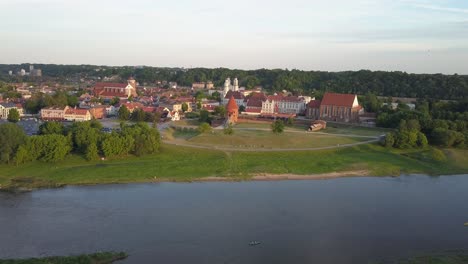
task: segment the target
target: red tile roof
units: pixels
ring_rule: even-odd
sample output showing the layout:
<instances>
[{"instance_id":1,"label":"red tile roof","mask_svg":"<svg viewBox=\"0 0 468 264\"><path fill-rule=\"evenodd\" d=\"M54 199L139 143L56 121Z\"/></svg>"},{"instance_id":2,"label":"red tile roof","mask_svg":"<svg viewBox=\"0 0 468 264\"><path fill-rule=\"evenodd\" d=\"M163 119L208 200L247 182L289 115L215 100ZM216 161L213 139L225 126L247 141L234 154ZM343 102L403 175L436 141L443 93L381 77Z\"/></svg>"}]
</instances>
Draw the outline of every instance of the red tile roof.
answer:
<instances>
[{"instance_id":1,"label":"red tile roof","mask_svg":"<svg viewBox=\"0 0 468 264\"><path fill-rule=\"evenodd\" d=\"M102 89L107 87L108 88L124 88L128 86L128 83L119 83L103 82L100 82L96 83L94 88L97 89Z\"/></svg>"},{"instance_id":2,"label":"red tile roof","mask_svg":"<svg viewBox=\"0 0 468 264\"><path fill-rule=\"evenodd\" d=\"M246 107L260 107L261 109L262 105L262 100L260 99L254 98L250 98L252 99L248 99Z\"/></svg>"},{"instance_id":3,"label":"red tile roof","mask_svg":"<svg viewBox=\"0 0 468 264\"><path fill-rule=\"evenodd\" d=\"M356 95L354 94L347 94L329 93L325 93L321 104L324 105L344 106L345 107L353 107L353 105Z\"/></svg>"},{"instance_id":4,"label":"red tile roof","mask_svg":"<svg viewBox=\"0 0 468 264\"><path fill-rule=\"evenodd\" d=\"M82 109L68 108L65 112L65 114L71 115L69 114L80 115L87 115L88 112L90 112L86 109Z\"/></svg>"},{"instance_id":5,"label":"red tile roof","mask_svg":"<svg viewBox=\"0 0 468 264\"><path fill-rule=\"evenodd\" d=\"M243 99L245 98L243 94L241 92L237 91L228 91L225 97L225 98L229 98L234 97L234 99L240 100L238 99Z\"/></svg>"}]
</instances>

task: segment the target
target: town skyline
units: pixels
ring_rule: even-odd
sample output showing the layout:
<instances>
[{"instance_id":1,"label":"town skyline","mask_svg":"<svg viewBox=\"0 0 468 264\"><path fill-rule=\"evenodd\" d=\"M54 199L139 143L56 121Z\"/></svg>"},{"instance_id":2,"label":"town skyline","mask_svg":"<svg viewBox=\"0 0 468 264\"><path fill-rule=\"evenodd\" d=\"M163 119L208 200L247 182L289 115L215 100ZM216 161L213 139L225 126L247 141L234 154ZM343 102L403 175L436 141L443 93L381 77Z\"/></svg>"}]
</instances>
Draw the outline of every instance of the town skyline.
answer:
<instances>
[{"instance_id":1,"label":"town skyline","mask_svg":"<svg viewBox=\"0 0 468 264\"><path fill-rule=\"evenodd\" d=\"M130 4L125 1L87 1L73 2L54 0L20 0L0 3L0 14L4 20L4 26L0 31L9 41L2 46L0 63L21 63L27 61L36 64L82 64L119 66L128 65L142 65L161 67L255 69L293 69L337 72L342 71L367 69L374 71L399 71L418 73L468 74L468 66L462 62L468 60L468 40L467 23L468 3L450 0L345 1L341 0L321 1L292 0L286 4L280 1L238 1L227 9L224 4L211 0L170 2L137 0Z\"/></svg>"}]
</instances>

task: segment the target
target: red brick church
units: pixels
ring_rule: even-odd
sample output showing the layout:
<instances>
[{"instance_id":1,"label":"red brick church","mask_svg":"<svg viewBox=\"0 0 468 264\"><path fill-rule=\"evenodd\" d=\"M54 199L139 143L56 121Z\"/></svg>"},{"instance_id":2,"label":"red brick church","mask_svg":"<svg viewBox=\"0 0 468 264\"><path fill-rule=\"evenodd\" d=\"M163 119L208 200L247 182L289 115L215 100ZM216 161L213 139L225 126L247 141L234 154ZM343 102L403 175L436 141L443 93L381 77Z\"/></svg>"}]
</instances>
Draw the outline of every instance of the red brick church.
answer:
<instances>
[{"instance_id":1,"label":"red brick church","mask_svg":"<svg viewBox=\"0 0 468 264\"><path fill-rule=\"evenodd\" d=\"M111 99L115 97L122 99L127 99L131 96L133 97L137 97L136 86L136 81L132 76L127 80L127 84L123 83L119 83L97 82L93 90L94 96L100 98L107 99Z\"/></svg>"},{"instance_id":2,"label":"red brick church","mask_svg":"<svg viewBox=\"0 0 468 264\"><path fill-rule=\"evenodd\" d=\"M360 106L358 100L357 95L353 94L325 93L322 100L313 100L308 103L306 109L306 117L313 119L317 119L330 121L347 122L359 122L359 115L363 110L362 106Z\"/></svg>"}]
</instances>

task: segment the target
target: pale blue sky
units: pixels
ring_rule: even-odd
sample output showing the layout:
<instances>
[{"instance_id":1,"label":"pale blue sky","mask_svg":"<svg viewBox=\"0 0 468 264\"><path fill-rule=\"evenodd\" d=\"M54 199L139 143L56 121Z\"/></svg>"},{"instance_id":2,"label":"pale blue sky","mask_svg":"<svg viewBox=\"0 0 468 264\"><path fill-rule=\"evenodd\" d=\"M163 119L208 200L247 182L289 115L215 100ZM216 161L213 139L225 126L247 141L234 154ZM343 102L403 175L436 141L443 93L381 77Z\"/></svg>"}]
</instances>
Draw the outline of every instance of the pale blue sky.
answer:
<instances>
[{"instance_id":1,"label":"pale blue sky","mask_svg":"<svg viewBox=\"0 0 468 264\"><path fill-rule=\"evenodd\" d=\"M198 67L223 67L248 69L263 68L280 68L333 71L366 69L377 70L397 70L420 73L450 73L468 74L468 0L246 0L229 1L211 0L78 0L0 0L0 63L20 63L24 62L70 64L131 65Z\"/></svg>"}]
</instances>

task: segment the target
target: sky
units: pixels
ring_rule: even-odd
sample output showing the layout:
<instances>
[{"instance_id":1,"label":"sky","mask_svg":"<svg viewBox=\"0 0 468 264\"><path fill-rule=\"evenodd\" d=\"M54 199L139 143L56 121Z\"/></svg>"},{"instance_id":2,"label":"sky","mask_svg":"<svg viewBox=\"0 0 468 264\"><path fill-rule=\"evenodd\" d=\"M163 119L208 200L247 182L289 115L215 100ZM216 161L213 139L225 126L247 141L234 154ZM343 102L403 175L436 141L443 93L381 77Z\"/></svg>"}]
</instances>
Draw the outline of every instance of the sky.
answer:
<instances>
[{"instance_id":1,"label":"sky","mask_svg":"<svg viewBox=\"0 0 468 264\"><path fill-rule=\"evenodd\" d=\"M468 74L468 0L243 0L230 1L214 0L24 0L0 0L0 64L31 63L118 65L142 65L164 67L222 67L244 69L272 68L332 71L357 70L363 69L423 73Z\"/></svg>"}]
</instances>

